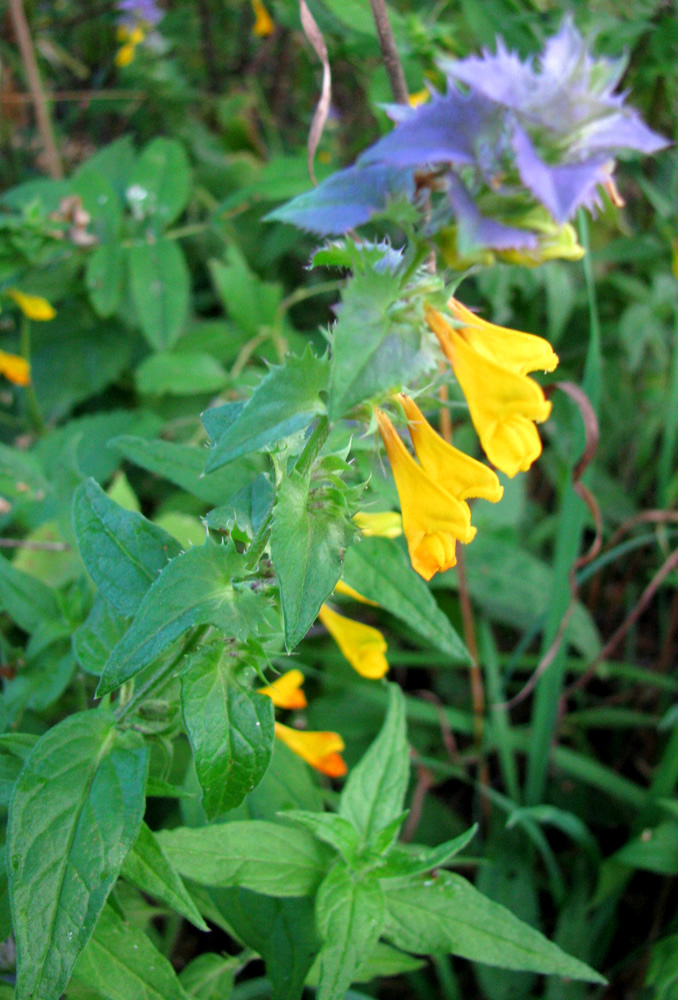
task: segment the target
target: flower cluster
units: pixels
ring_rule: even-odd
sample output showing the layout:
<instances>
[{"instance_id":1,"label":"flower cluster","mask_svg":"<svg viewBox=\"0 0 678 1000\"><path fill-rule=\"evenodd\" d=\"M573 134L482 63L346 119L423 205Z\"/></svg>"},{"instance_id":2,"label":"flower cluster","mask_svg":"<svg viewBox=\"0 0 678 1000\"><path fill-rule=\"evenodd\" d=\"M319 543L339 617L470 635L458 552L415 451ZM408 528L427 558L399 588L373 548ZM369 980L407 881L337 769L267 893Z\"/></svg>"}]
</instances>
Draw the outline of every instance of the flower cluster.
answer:
<instances>
[{"instance_id":1,"label":"flower cluster","mask_svg":"<svg viewBox=\"0 0 678 1000\"><path fill-rule=\"evenodd\" d=\"M479 318L454 298L447 304L455 321L449 322L440 312L428 306L425 317L451 364L468 404L470 415L488 459L509 477L528 469L541 453L541 440L534 424L548 419L551 407L539 385L527 373L537 370L553 371L559 360L546 340L534 335L500 327ZM416 459L410 454L388 415L378 408L374 413L389 459L401 505L404 531L413 568L426 580L456 564L456 542L469 543L476 534L467 500L478 497L496 503L504 492L494 471L449 444L432 428L411 398L401 392L395 398L405 413Z\"/></svg>"},{"instance_id":2,"label":"flower cluster","mask_svg":"<svg viewBox=\"0 0 678 1000\"><path fill-rule=\"evenodd\" d=\"M117 36L119 41L123 43L116 54L115 61L117 66L124 67L130 64L135 58L137 47L144 42L150 32L157 26L164 16L164 12L158 7L156 0L117 0L118 18Z\"/></svg>"},{"instance_id":3,"label":"flower cluster","mask_svg":"<svg viewBox=\"0 0 678 1000\"><path fill-rule=\"evenodd\" d=\"M301 196L271 215L323 235L343 233L383 210L393 196L417 198L416 172L427 171L434 189L445 191L428 224L429 232L442 233L448 247L448 258L482 248L526 253L528 262L581 253L569 221L581 205L590 209L599 204L601 186L613 192L612 177L616 158L622 149L652 154L669 143L647 127L634 109L623 106L626 95L615 91L624 67L623 60L596 59L568 17L557 34L548 41L540 57L523 61L499 40L496 53L440 63L449 85L445 96L432 92L432 101L416 107L400 105L387 108L398 127L363 153L356 164L328 178L312 192ZM450 240L455 241L455 255L449 253Z\"/></svg>"}]
</instances>

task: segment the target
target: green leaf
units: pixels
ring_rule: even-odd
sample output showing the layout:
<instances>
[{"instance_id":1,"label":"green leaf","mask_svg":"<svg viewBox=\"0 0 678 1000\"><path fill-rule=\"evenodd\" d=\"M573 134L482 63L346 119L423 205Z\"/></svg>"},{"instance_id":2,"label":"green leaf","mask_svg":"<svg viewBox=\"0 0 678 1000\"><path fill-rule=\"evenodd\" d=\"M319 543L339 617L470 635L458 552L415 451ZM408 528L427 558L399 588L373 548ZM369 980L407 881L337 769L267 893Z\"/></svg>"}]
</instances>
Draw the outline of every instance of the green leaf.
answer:
<instances>
[{"instance_id":1,"label":"green leaf","mask_svg":"<svg viewBox=\"0 0 678 1000\"><path fill-rule=\"evenodd\" d=\"M18 956L17 1000L57 1000L67 983L77 957L88 940L129 849L138 834L143 815L148 752L137 733L116 733L112 713L88 710L68 717L42 736L29 757L17 783L10 806L8 836L10 894Z\"/></svg>"},{"instance_id":2,"label":"green leaf","mask_svg":"<svg viewBox=\"0 0 678 1000\"><path fill-rule=\"evenodd\" d=\"M30 754L37 741L37 737L30 734L18 733L8 733L0 736L0 806L6 808L9 803L15 784L27 758Z\"/></svg>"},{"instance_id":3,"label":"green leaf","mask_svg":"<svg viewBox=\"0 0 678 1000\"><path fill-rule=\"evenodd\" d=\"M80 666L85 672L95 676L100 676L113 648L124 634L129 624L129 620L117 614L99 591L95 597L91 610L86 620L73 633L73 650Z\"/></svg>"},{"instance_id":4,"label":"green leaf","mask_svg":"<svg viewBox=\"0 0 678 1000\"><path fill-rule=\"evenodd\" d=\"M324 876L327 866L327 853L311 834L285 825L263 821L235 821L196 829L182 828L158 832L157 837L170 860L183 876L205 885L228 887L239 886L276 897L293 897L313 894Z\"/></svg>"},{"instance_id":5,"label":"green leaf","mask_svg":"<svg viewBox=\"0 0 678 1000\"><path fill-rule=\"evenodd\" d=\"M181 552L180 546L172 537L138 513L121 507L106 495L92 478L76 489L73 501L73 518L80 554L91 577L115 610L125 618L135 614L143 597L169 562Z\"/></svg>"},{"instance_id":6,"label":"green leaf","mask_svg":"<svg viewBox=\"0 0 678 1000\"><path fill-rule=\"evenodd\" d=\"M275 444L284 438L303 429L326 408L319 395L327 387L328 359L315 357L310 345L301 357L289 355L282 366L273 367L257 386L252 395L232 421L211 452L206 468L210 472L246 454Z\"/></svg>"},{"instance_id":7,"label":"green leaf","mask_svg":"<svg viewBox=\"0 0 678 1000\"><path fill-rule=\"evenodd\" d=\"M366 537L347 551L344 565L343 580L365 597L374 601L404 622L428 643L448 654L454 662L469 663L470 659L467 649L447 617L438 606L428 586L412 569L408 556L397 542L388 538Z\"/></svg>"},{"instance_id":8,"label":"green leaf","mask_svg":"<svg viewBox=\"0 0 678 1000\"><path fill-rule=\"evenodd\" d=\"M653 996L654 1000L674 1000L678 993L678 933L663 938L655 943L652 948L650 961L645 984L656 991Z\"/></svg>"},{"instance_id":9,"label":"green leaf","mask_svg":"<svg viewBox=\"0 0 678 1000\"><path fill-rule=\"evenodd\" d=\"M460 876L442 871L435 879L403 887L386 888L387 919L384 934L399 948L421 954L449 952L471 960L505 968L557 975L603 984L604 978L583 963L568 955L537 931L516 917L504 907L488 899Z\"/></svg>"},{"instance_id":10,"label":"green leaf","mask_svg":"<svg viewBox=\"0 0 678 1000\"><path fill-rule=\"evenodd\" d=\"M209 266L213 282L225 308L234 322L251 337L257 336L262 327L272 327L276 323L279 304L282 299L282 290L281 286L263 282L249 267L245 258L236 246L232 245L227 249L227 264L211 259Z\"/></svg>"},{"instance_id":11,"label":"green leaf","mask_svg":"<svg viewBox=\"0 0 678 1000\"><path fill-rule=\"evenodd\" d=\"M332 354L328 407L330 419L334 421L357 405L401 388L405 379L410 384L431 362L423 347L424 322L403 321L390 312L400 295L402 279L398 274L387 270L373 270L355 274L345 289L337 323L333 329Z\"/></svg>"},{"instance_id":12,"label":"green leaf","mask_svg":"<svg viewBox=\"0 0 678 1000\"><path fill-rule=\"evenodd\" d=\"M182 986L190 995L198 1000L226 1000L230 995L235 974L241 964L239 956L224 956L210 952L199 955L185 966L179 975L179 980Z\"/></svg>"},{"instance_id":13,"label":"green leaf","mask_svg":"<svg viewBox=\"0 0 678 1000\"><path fill-rule=\"evenodd\" d=\"M360 761L350 772L342 793L340 803L340 815L347 819L361 834L365 843L373 840L377 834L402 813L409 775L409 754L406 736L405 702L400 688L394 684L389 684L389 702L387 714L380 733Z\"/></svg>"},{"instance_id":14,"label":"green leaf","mask_svg":"<svg viewBox=\"0 0 678 1000\"><path fill-rule=\"evenodd\" d=\"M384 895L377 879L370 875L358 881L343 865L336 865L328 874L319 889L316 901L317 924L323 943L320 953L320 970L317 994L318 1000L343 1000L360 964L374 949L383 928L385 917Z\"/></svg>"},{"instance_id":15,"label":"green leaf","mask_svg":"<svg viewBox=\"0 0 678 1000\"><path fill-rule=\"evenodd\" d=\"M176 354L164 353L154 354L145 359L136 370L135 377L138 390L143 395L168 395L185 396L203 393L217 392L224 388L227 381L227 374L221 364L210 354L197 352L184 352Z\"/></svg>"},{"instance_id":16,"label":"green leaf","mask_svg":"<svg viewBox=\"0 0 678 1000\"><path fill-rule=\"evenodd\" d=\"M183 718L194 755L196 770L202 791L202 806L208 819L213 819L239 805L245 797L262 779L270 762L274 737L274 708L272 700L267 696L241 687L233 673L233 662L221 644L202 647L190 660L181 676L181 699Z\"/></svg>"},{"instance_id":17,"label":"green leaf","mask_svg":"<svg viewBox=\"0 0 678 1000\"><path fill-rule=\"evenodd\" d=\"M144 597L130 628L114 649L107 663L97 690L98 697L113 690L163 653L185 632L194 625L212 625L236 640L246 639L253 633L268 611L268 604L245 583L234 582L233 578L244 574L244 559L231 548L208 541L204 545L180 554L162 571Z\"/></svg>"},{"instance_id":18,"label":"green leaf","mask_svg":"<svg viewBox=\"0 0 678 1000\"><path fill-rule=\"evenodd\" d=\"M362 983L367 983L377 978L400 975L417 970L425 966L427 962L415 958L382 942L377 942L371 953L361 961L353 977L355 982ZM320 969L319 957L311 969L306 980L306 986L317 987ZM352 991L348 991L347 999L354 995Z\"/></svg>"},{"instance_id":19,"label":"green leaf","mask_svg":"<svg viewBox=\"0 0 678 1000\"><path fill-rule=\"evenodd\" d=\"M160 440L148 440L138 437L124 435L114 439L110 444L127 459L135 464L164 478L207 503L214 505L223 503L253 480L261 468L261 461L255 456L244 458L217 473L205 476L205 451L197 448Z\"/></svg>"},{"instance_id":20,"label":"green leaf","mask_svg":"<svg viewBox=\"0 0 678 1000\"><path fill-rule=\"evenodd\" d=\"M91 940L79 958L74 973L78 980L108 1000L189 1000L169 960L162 955L143 932L121 918L113 907L109 905L102 912Z\"/></svg>"},{"instance_id":21,"label":"green leaf","mask_svg":"<svg viewBox=\"0 0 678 1000\"><path fill-rule=\"evenodd\" d=\"M353 825L339 815L325 812L307 812L300 810L289 810L282 813L286 819L299 824L309 830L320 840L335 848L349 865L356 859L361 845L359 836Z\"/></svg>"},{"instance_id":22,"label":"green leaf","mask_svg":"<svg viewBox=\"0 0 678 1000\"><path fill-rule=\"evenodd\" d=\"M124 862L121 875L143 892L167 904L203 931L209 930L186 889L181 878L164 854L155 836L148 826L142 822L138 836Z\"/></svg>"},{"instance_id":23,"label":"green leaf","mask_svg":"<svg viewBox=\"0 0 678 1000\"><path fill-rule=\"evenodd\" d=\"M127 199L132 202L141 217L152 222L156 231L165 228L179 217L188 203L191 189L191 173L184 145L175 139L156 138L145 146L130 175L127 186Z\"/></svg>"},{"instance_id":24,"label":"green leaf","mask_svg":"<svg viewBox=\"0 0 678 1000\"><path fill-rule=\"evenodd\" d=\"M118 243L106 243L95 248L87 260L85 281L91 302L97 314L101 317L106 318L112 316L117 310L121 300L125 273L125 263L123 250Z\"/></svg>"},{"instance_id":25,"label":"green leaf","mask_svg":"<svg viewBox=\"0 0 678 1000\"><path fill-rule=\"evenodd\" d=\"M451 840L432 848L421 848L416 851L413 847L402 845L396 845L385 859L385 863L377 869L376 873L380 879L410 877L432 871L445 865L468 845L477 832L478 825L474 824L468 831Z\"/></svg>"},{"instance_id":26,"label":"green leaf","mask_svg":"<svg viewBox=\"0 0 678 1000\"><path fill-rule=\"evenodd\" d=\"M302 639L316 618L321 606L331 593L342 573L343 552L353 539L354 531L344 511L333 503L318 498L310 488L310 478L293 470L281 484L273 512L273 523L271 533L271 558L278 577L284 620L286 646L289 651Z\"/></svg>"},{"instance_id":27,"label":"green leaf","mask_svg":"<svg viewBox=\"0 0 678 1000\"><path fill-rule=\"evenodd\" d=\"M85 163L77 172L73 180L75 192L81 197L84 209L91 217L88 230L93 233L101 244L112 242L119 238L121 232L123 219L122 206L119 198L108 179L89 163Z\"/></svg>"},{"instance_id":28,"label":"green leaf","mask_svg":"<svg viewBox=\"0 0 678 1000\"><path fill-rule=\"evenodd\" d=\"M143 334L153 349L160 351L170 348L180 336L188 314L190 285L190 273L184 256L177 243L162 239L155 243L132 246L127 251L128 270L132 295Z\"/></svg>"},{"instance_id":29,"label":"green leaf","mask_svg":"<svg viewBox=\"0 0 678 1000\"><path fill-rule=\"evenodd\" d=\"M218 889L210 891L210 897L225 919L230 933L245 945L254 949L263 959L266 965L266 974L271 983L271 1000L299 1000L307 975L319 948L315 925L313 901L307 897L276 899L243 889Z\"/></svg>"},{"instance_id":30,"label":"green leaf","mask_svg":"<svg viewBox=\"0 0 678 1000\"><path fill-rule=\"evenodd\" d=\"M614 854L608 861L616 862L635 868L660 874L671 875L678 874L678 823L670 821L659 823L656 827L644 830L640 836L630 841Z\"/></svg>"},{"instance_id":31,"label":"green leaf","mask_svg":"<svg viewBox=\"0 0 678 1000\"><path fill-rule=\"evenodd\" d=\"M55 595L51 588L34 577L15 568L4 557L0 557L0 610L6 612L20 628L29 633L35 632L41 623L47 620L57 620L61 617Z\"/></svg>"},{"instance_id":32,"label":"green leaf","mask_svg":"<svg viewBox=\"0 0 678 1000\"><path fill-rule=\"evenodd\" d=\"M209 528L222 531L231 531L235 524L243 531L253 536L271 512L274 499L274 490L267 476L262 473L250 484L234 495L230 501L210 511L204 520Z\"/></svg>"}]
</instances>

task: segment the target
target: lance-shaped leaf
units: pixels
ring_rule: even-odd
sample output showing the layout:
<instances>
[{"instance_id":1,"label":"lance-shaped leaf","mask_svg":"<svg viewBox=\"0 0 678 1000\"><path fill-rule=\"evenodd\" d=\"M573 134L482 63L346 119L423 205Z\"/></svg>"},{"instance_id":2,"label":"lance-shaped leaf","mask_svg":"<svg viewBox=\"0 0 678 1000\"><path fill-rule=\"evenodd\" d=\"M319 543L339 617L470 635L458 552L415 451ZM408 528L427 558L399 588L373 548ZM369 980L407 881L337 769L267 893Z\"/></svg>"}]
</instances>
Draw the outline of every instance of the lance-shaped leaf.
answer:
<instances>
[{"instance_id":1,"label":"lance-shaped leaf","mask_svg":"<svg viewBox=\"0 0 678 1000\"><path fill-rule=\"evenodd\" d=\"M469 662L469 655L464 644L447 617L440 609L424 580L412 570L410 561L401 545L393 539L369 537L347 550L342 579L368 599L376 601L379 605L403 621L428 643L448 654L454 662Z\"/></svg>"},{"instance_id":2,"label":"lance-shaped leaf","mask_svg":"<svg viewBox=\"0 0 678 1000\"><path fill-rule=\"evenodd\" d=\"M384 895L378 880L371 874L358 881L344 865L338 865L330 871L319 890L316 902L317 925L323 942L320 954L320 971L317 995L319 1000L343 1000L360 964L373 950L381 933L385 917Z\"/></svg>"},{"instance_id":3,"label":"lance-shaped leaf","mask_svg":"<svg viewBox=\"0 0 678 1000\"><path fill-rule=\"evenodd\" d=\"M412 847L401 845L395 845L386 857L384 865L378 868L377 873L380 879L401 878L421 874L443 866L466 847L473 838L478 828L476 823L469 830L455 838L433 848L422 848L418 851Z\"/></svg>"},{"instance_id":4,"label":"lance-shaped leaf","mask_svg":"<svg viewBox=\"0 0 678 1000\"><path fill-rule=\"evenodd\" d=\"M319 394L327 388L328 363L326 358L317 358L309 346L301 357L288 356L283 365L273 367L256 388L254 392L217 441L207 463L206 470L210 472L240 457L275 443L307 426L325 408Z\"/></svg>"},{"instance_id":5,"label":"lance-shaped leaf","mask_svg":"<svg viewBox=\"0 0 678 1000\"><path fill-rule=\"evenodd\" d=\"M390 888L385 884L387 918L384 933L396 946L415 953L449 952L471 960L504 968L550 974L597 983L605 983L604 978L585 964L567 954L536 930L517 918L507 909L484 896L462 877L442 871L436 879L411 885Z\"/></svg>"},{"instance_id":6,"label":"lance-shaped leaf","mask_svg":"<svg viewBox=\"0 0 678 1000\"><path fill-rule=\"evenodd\" d=\"M158 351L169 349L180 336L188 314L190 291L190 275L185 257L177 242L161 238L157 242L133 246L127 250L128 258L128 270L132 296L142 331L150 346Z\"/></svg>"},{"instance_id":7,"label":"lance-shaped leaf","mask_svg":"<svg viewBox=\"0 0 678 1000\"><path fill-rule=\"evenodd\" d=\"M209 930L178 873L165 856L154 834L146 824L142 823L136 840L126 858L121 871L122 876L145 893L167 904L203 931Z\"/></svg>"},{"instance_id":8,"label":"lance-shaped leaf","mask_svg":"<svg viewBox=\"0 0 678 1000\"><path fill-rule=\"evenodd\" d=\"M79 959L75 971L76 978L106 1000L129 1000L133 997L142 1000L189 1000L169 960L161 954L144 933L132 924L127 922L109 905L104 909L91 940Z\"/></svg>"},{"instance_id":9,"label":"lance-shaped leaf","mask_svg":"<svg viewBox=\"0 0 678 1000\"><path fill-rule=\"evenodd\" d=\"M69 980L76 958L89 938L128 851L138 834L144 811L147 749L138 733L117 733L113 714L102 711L89 711L72 715L47 732L35 746L17 782L10 806L8 833L10 895L18 957L16 1000L57 1000Z\"/></svg>"},{"instance_id":10,"label":"lance-shaped leaf","mask_svg":"<svg viewBox=\"0 0 678 1000\"><path fill-rule=\"evenodd\" d=\"M343 294L338 321L333 330L332 354L328 405L330 420L337 420L353 407L402 387L404 380L411 382L429 365L430 359L424 347L422 322L393 314L392 308L401 294L402 280L397 272L383 268L355 273Z\"/></svg>"},{"instance_id":11,"label":"lance-shaped leaf","mask_svg":"<svg viewBox=\"0 0 678 1000\"><path fill-rule=\"evenodd\" d=\"M107 661L114 647L124 634L129 624L129 620L118 615L99 591L96 595L88 617L74 632L72 638L73 651L82 669L91 675L100 676Z\"/></svg>"},{"instance_id":12,"label":"lance-shaped leaf","mask_svg":"<svg viewBox=\"0 0 678 1000\"><path fill-rule=\"evenodd\" d=\"M405 701L400 688L394 684L389 684L389 704L386 718L380 733L357 765L352 769L342 792L340 803L340 815L349 821L362 835L365 842L373 840L379 832L401 816L409 775L409 754L406 736Z\"/></svg>"},{"instance_id":13,"label":"lance-shaped leaf","mask_svg":"<svg viewBox=\"0 0 678 1000\"><path fill-rule=\"evenodd\" d=\"M184 146L177 139L156 138L144 147L130 174L127 186L127 199L138 207L139 212L159 229L166 227L180 216L190 197L191 173L187 155Z\"/></svg>"},{"instance_id":14,"label":"lance-shaped leaf","mask_svg":"<svg viewBox=\"0 0 678 1000\"><path fill-rule=\"evenodd\" d=\"M274 738L274 707L271 698L240 686L233 671L232 664L221 645L204 646L191 658L181 677L181 704L186 729L193 751L197 775L202 789L202 807L210 820L239 805L250 791L259 784L270 763Z\"/></svg>"},{"instance_id":15,"label":"lance-shaped leaf","mask_svg":"<svg viewBox=\"0 0 678 1000\"><path fill-rule=\"evenodd\" d=\"M32 633L45 621L58 620L60 616L56 597L51 588L33 576L17 569L4 557L0 557L0 609L8 614L23 631Z\"/></svg>"},{"instance_id":16,"label":"lance-shaped leaf","mask_svg":"<svg viewBox=\"0 0 678 1000\"><path fill-rule=\"evenodd\" d=\"M171 559L178 555L181 549L177 541L137 512L125 509L107 496L92 478L78 486L73 499L73 518L80 554L91 577L115 610L126 618L135 614L145 594Z\"/></svg>"},{"instance_id":17,"label":"lance-shaped leaf","mask_svg":"<svg viewBox=\"0 0 678 1000\"><path fill-rule=\"evenodd\" d=\"M271 534L271 556L279 581L284 620L286 646L289 651L300 641L316 618L322 604L331 593L341 575L344 550L351 542L354 532L343 508L332 499L324 499L311 491L310 477L293 470L281 485L273 513L273 524Z\"/></svg>"},{"instance_id":18,"label":"lance-shaped leaf","mask_svg":"<svg viewBox=\"0 0 678 1000\"><path fill-rule=\"evenodd\" d=\"M182 875L202 884L220 887L239 886L272 896L289 897L313 895L327 870L329 852L307 831L267 821L234 821L200 828L180 828L158 832L157 838L166 854Z\"/></svg>"},{"instance_id":19,"label":"lance-shaped leaf","mask_svg":"<svg viewBox=\"0 0 678 1000\"><path fill-rule=\"evenodd\" d=\"M256 594L244 583L238 583L236 579L244 574L244 559L232 548L207 541L204 546L196 547L176 557L157 578L146 594L128 631L115 647L105 667L97 692L99 696L113 690L167 650L177 638L194 625L210 624L236 639L244 639L254 632L268 610L265 600Z\"/></svg>"}]
</instances>

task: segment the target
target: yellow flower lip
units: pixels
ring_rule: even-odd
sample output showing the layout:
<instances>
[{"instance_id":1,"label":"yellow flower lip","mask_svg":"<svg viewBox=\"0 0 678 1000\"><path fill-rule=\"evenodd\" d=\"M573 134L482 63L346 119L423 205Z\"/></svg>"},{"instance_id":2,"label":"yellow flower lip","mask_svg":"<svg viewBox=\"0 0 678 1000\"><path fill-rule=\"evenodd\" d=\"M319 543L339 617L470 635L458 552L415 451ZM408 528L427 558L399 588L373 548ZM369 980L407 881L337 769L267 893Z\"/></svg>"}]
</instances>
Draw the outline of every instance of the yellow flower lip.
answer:
<instances>
[{"instance_id":1,"label":"yellow flower lip","mask_svg":"<svg viewBox=\"0 0 678 1000\"><path fill-rule=\"evenodd\" d=\"M476 326L452 327L440 313L429 306L426 310L426 320L438 339L443 351L454 368L455 374L468 403L470 415L488 459L509 477L528 470L541 453L542 444L534 423L546 421L552 409L539 385L524 372L543 367L551 371L559 361L546 341L533 335L498 327L479 320L452 299L457 317L466 324L468 314L476 320Z\"/></svg>"},{"instance_id":2,"label":"yellow flower lip","mask_svg":"<svg viewBox=\"0 0 678 1000\"><path fill-rule=\"evenodd\" d=\"M502 497L504 491L495 472L445 441L430 425L412 398L400 392L395 398L401 405L408 419L408 428L417 458L426 472L456 499L482 498L497 503Z\"/></svg>"},{"instance_id":3,"label":"yellow flower lip","mask_svg":"<svg viewBox=\"0 0 678 1000\"><path fill-rule=\"evenodd\" d=\"M304 709L307 705L307 700L304 693L301 689L305 677L299 669L292 669L279 677L270 684L262 688L258 689L258 693L269 696L276 707L287 709Z\"/></svg>"},{"instance_id":4,"label":"yellow flower lip","mask_svg":"<svg viewBox=\"0 0 678 1000\"><path fill-rule=\"evenodd\" d=\"M354 515L353 520L365 537L378 537L395 538L402 535L402 518L399 513L392 511L376 512L360 511Z\"/></svg>"},{"instance_id":5,"label":"yellow flower lip","mask_svg":"<svg viewBox=\"0 0 678 1000\"><path fill-rule=\"evenodd\" d=\"M251 0L251 5L255 15L256 20L252 30L253 34L258 37L265 37L271 35L275 29L274 23L268 11L261 0Z\"/></svg>"},{"instance_id":6,"label":"yellow flower lip","mask_svg":"<svg viewBox=\"0 0 678 1000\"><path fill-rule=\"evenodd\" d=\"M48 321L53 319L56 315L56 311L50 303L43 297L24 293L16 288L9 288L5 292L15 303L27 318L36 321Z\"/></svg>"},{"instance_id":7,"label":"yellow flower lip","mask_svg":"<svg viewBox=\"0 0 678 1000\"><path fill-rule=\"evenodd\" d=\"M379 607L378 603L365 597L352 587L340 579L335 586L334 592L343 596L349 597L359 602L376 607Z\"/></svg>"},{"instance_id":8,"label":"yellow flower lip","mask_svg":"<svg viewBox=\"0 0 678 1000\"><path fill-rule=\"evenodd\" d=\"M470 524L470 510L467 504L453 496L441 485L410 455L387 414L375 408L375 415L391 466L401 505L404 531L413 568L428 581L437 572L446 570L456 564L455 541L468 543L475 537L476 529Z\"/></svg>"},{"instance_id":9,"label":"yellow flower lip","mask_svg":"<svg viewBox=\"0 0 678 1000\"><path fill-rule=\"evenodd\" d=\"M331 777L341 777L347 773L347 767L340 754L345 748L344 742L339 734L334 732L310 731L297 730L275 722L275 735L291 750L317 770Z\"/></svg>"},{"instance_id":10,"label":"yellow flower lip","mask_svg":"<svg viewBox=\"0 0 678 1000\"><path fill-rule=\"evenodd\" d=\"M27 361L23 357L16 355L0 351L0 373L13 383L20 386L26 386L30 384L30 367Z\"/></svg>"},{"instance_id":11,"label":"yellow flower lip","mask_svg":"<svg viewBox=\"0 0 678 1000\"><path fill-rule=\"evenodd\" d=\"M318 615L319 619L331 635L350 664L360 675L369 679L381 679L390 668L386 657L387 644L381 632L372 626L344 617L325 604L321 608Z\"/></svg>"}]
</instances>

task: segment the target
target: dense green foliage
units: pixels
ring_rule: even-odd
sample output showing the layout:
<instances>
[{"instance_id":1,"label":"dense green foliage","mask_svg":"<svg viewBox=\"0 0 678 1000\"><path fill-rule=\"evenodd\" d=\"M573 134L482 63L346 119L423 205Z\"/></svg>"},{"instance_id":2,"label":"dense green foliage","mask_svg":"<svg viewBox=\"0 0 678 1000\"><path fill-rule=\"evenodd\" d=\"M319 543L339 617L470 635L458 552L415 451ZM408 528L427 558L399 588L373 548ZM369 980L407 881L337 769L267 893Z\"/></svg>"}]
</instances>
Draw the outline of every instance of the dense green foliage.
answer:
<instances>
[{"instance_id":1,"label":"dense green foliage","mask_svg":"<svg viewBox=\"0 0 678 1000\"><path fill-rule=\"evenodd\" d=\"M56 165L25 97L30 81L9 15L0 38L0 372L0 731L0 801L4 860L0 880L0 1000L187 1000L284 1000L376 997L583 1000L605 994L663 1000L677 998L678 752L678 512L678 158L673 146L650 158L623 156L614 176L625 207L608 191L595 218L580 209L574 230L545 229L534 259L477 246L436 215L400 192L356 237L326 242L288 224L296 206L312 206L306 146L320 87L319 59L302 31L296 0L252 4L226 0L173 0L140 38L116 31L116 5L36 2L24 4L56 140ZM501 502L473 501L476 538L430 582L414 572L400 529L371 535L358 515L395 511L400 503L371 409L406 389L443 433L450 415L457 448L480 455L464 397L451 380L426 320L452 293L496 324L548 337L560 356L552 414L541 427L544 453L529 472L503 478ZM389 11L409 90L445 86L437 60L493 49L498 36L523 56L540 51L563 22L561 6L520 0L424 4L393 0ZM332 68L332 103L314 162L318 180L344 167L392 128L381 105L392 99L368 0L309 0ZM676 140L678 17L671 6L650 0L617 5L573 3L573 21L603 55L629 58L621 84L652 130ZM31 363L28 382L13 355Z\"/></svg>"}]
</instances>

